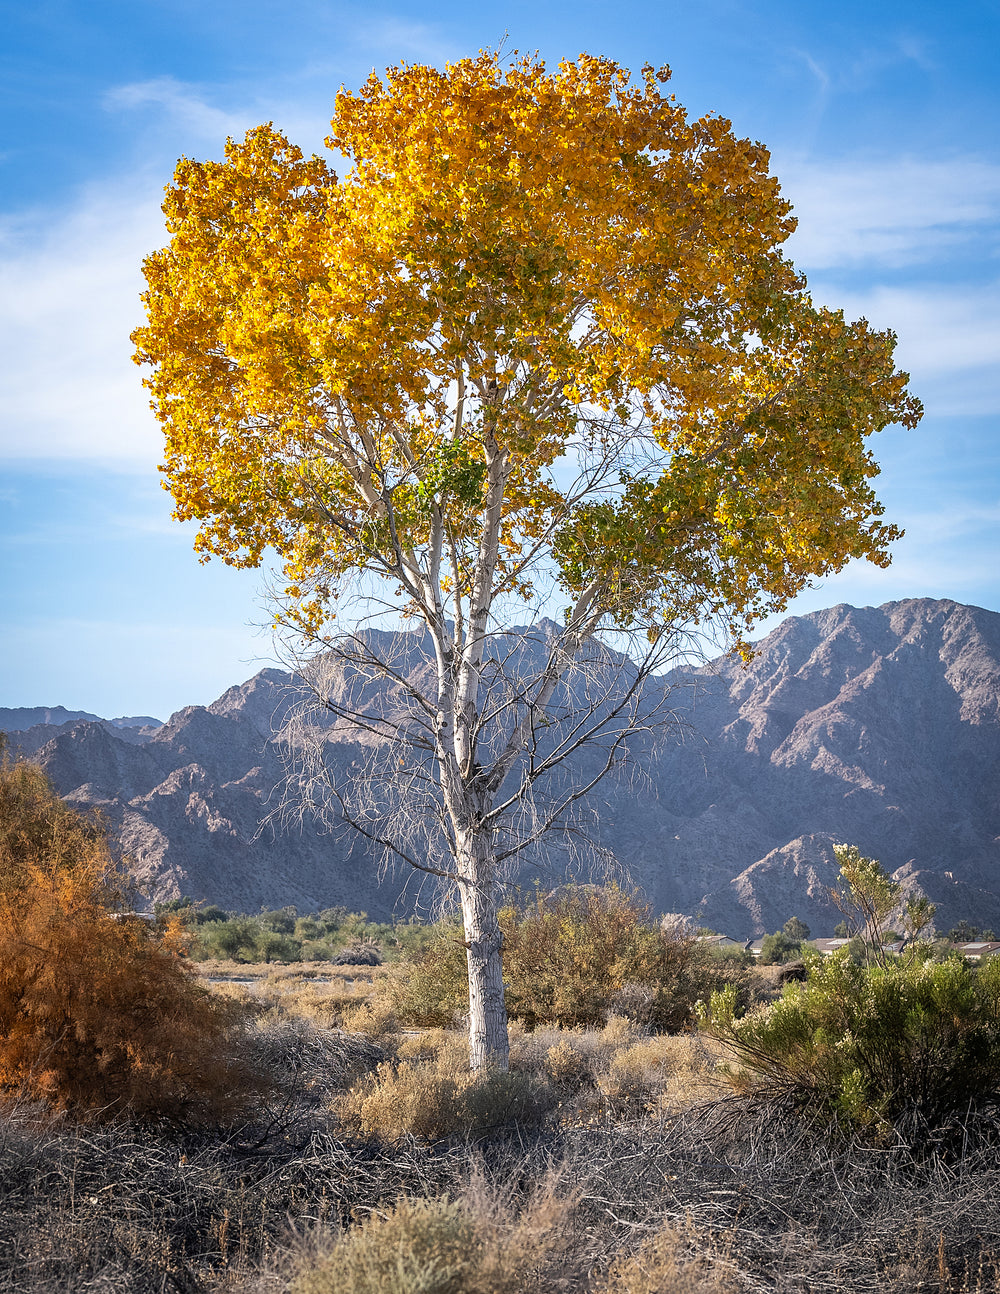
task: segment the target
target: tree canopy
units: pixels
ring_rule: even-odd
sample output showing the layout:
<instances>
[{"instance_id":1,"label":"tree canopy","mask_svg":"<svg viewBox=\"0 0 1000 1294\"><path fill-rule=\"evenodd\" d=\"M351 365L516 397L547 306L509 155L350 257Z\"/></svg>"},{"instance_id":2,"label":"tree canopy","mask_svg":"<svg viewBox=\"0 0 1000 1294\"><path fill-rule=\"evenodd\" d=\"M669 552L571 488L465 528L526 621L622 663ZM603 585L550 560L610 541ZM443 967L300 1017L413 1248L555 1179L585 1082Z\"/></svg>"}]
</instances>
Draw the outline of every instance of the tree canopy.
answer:
<instances>
[{"instance_id":1,"label":"tree canopy","mask_svg":"<svg viewBox=\"0 0 1000 1294\"><path fill-rule=\"evenodd\" d=\"M359 568L401 578L407 594L434 602L428 579L470 594L485 523L497 526L496 578L507 589L526 591L540 551L555 561L563 593L622 625L713 612L739 632L795 594L809 578L862 556L882 565L898 529L883 522L870 482L878 471L864 438L892 421L913 425L920 411L892 362L893 336L816 305L779 247L795 226L763 146L735 136L725 119L692 120L662 87L669 73L645 68L638 84L610 60L583 56L552 71L526 58L505 69L492 53L445 68L398 67L337 98L329 145L348 161L343 179L323 159L306 157L269 124L228 143L224 162L180 161L165 204L170 246L146 260L148 324L134 334L167 438L165 473L181 518L199 520L198 548L239 566L258 563L269 546L282 558L302 624L321 625L342 576ZM436 569L442 529L452 550L450 569ZM584 475L557 471L567 454Z\"/></svg>"}]
</instances>

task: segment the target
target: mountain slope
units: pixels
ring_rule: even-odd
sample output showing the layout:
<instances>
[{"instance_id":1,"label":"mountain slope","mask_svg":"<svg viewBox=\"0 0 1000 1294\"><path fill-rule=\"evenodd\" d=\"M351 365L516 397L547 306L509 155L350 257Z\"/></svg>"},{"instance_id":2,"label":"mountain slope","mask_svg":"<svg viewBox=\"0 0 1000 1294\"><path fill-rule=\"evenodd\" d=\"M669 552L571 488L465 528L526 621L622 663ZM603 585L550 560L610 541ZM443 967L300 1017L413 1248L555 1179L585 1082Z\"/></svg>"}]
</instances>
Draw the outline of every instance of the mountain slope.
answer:
<instances>
[{"instance_id":1,"label":"mountain slope","mask_svg":"<svg viewBox=\"0 0 1000 1294\"><path fill-rule=\"evenodd\" d=\"M873 608L839 607L787 620L763 641L749 667L728 658L668 677L677 723L635 753L629 767L602 782L587 803L593 833L660 910L699 913L705 923L740 936L776 928L795 913L821 934L839 919L827 893L836 876L831 844L841 840L856 844L940 904L939 926L964 916L979 924L1000 926L1000 614L947 601L910 600ZM325 835L283 824L259 825L275 807L282 768L272 737L293 699L288 674L267 669L209 705L181 710L161 727L114 731L107 723L84 720L26 732L61 793L82 804L99 804L121 828L122 840L157 898L186 893L245 910L291 902L306 908L342 903L378 914L413 905L406 875L380 885L365 844L343 831ZM351 733L338 733L331 748L343 776L361 752ZM409 672L427 669L422 639L415 633L402 640ZM585 755L574 772L585 776Z\"/></svg>"}]
</instances>

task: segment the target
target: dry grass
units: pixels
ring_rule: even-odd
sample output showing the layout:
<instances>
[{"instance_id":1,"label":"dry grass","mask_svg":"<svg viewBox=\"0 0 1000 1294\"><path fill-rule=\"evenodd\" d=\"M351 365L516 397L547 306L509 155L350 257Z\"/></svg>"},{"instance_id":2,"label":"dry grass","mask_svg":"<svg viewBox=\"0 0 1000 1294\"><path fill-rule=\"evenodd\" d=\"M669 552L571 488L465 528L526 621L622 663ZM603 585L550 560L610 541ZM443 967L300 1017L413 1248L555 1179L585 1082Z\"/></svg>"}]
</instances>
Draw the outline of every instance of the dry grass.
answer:
<instances>
[{"instance_id":1,"label":"dry grass","mask_svg":"<svg viewBox=\"0 0 1000 1294\"><path fill-rule=\"evenodd\" d=\"M714 1236L701 1233L690 1222L683 1224L666 1224L636 1252L618 1260L605 1280L596 1287L594 1294L722 1294L736 1294L740 1287L734 1274L732 1260Z\"/></svg>"},{"instance_id":2,"label":"dry grass","mask_svg":"<svg viewBox=\"0 0 1000 1294\"><path fill-rule=\"evenodd\" d=\"M701 1036L689 1035L662 1035L639 1040L616 1051L612 1056L606 1070L597 1076L597 1086L610 1101L668 1116L699 1102L714 1099L721 1094L720 1083L715 1073L716 1055Z\"/></svg>"},{"instance_id":3,"label":"dry grass","mask_svg":"<svg viewBox=\"0 0 1000 1294\"><path fill-rule=\"evenodd\" d=\"M467 1066L406 1060L399 1063L386 1062L343 1096L333 1107L346 1132L392 1142L411 1137L430 1142L456 1135L480 1134L513 1124L523 1129L540 1125L557 1103L556 1094L545 1082L532 1075L515 1072L470 1073Z\"/></svg>"},{"instance_id":4,"label":"dry grass","mask_svg":"<svg viewBox=\"0 0 1000 1294\"><path fill-rule=\"evenodd\" d=\"M431 1200L403 1199L332 1240L315 1236L293 1249L285 1266L288 1294L534 1294L578 1287L587 1280L587 1255L571 1222L578 1198L566 1189L557 1172L544 1173L527 1191L489 1181L474 1168L456 1200L446 1196Z\"/></svg>"},{"instance_id":5,"label":"dry grass","mask_svg":"<svg viewBox=\"0 0 1000 1294\"><path fill-rule=\"evenodd\" d=\"M260 1012L271 1012L274 1018L294 1017L304 1019L322 1027L337 1027L383 1037L395 1031L389 1012L381 1008L373 994L387 972L381 968L337 967L326 964L307 963L284 966L209 961L198 964L197 971L202 980L218 995L236 999Z\"/></svg>"},{"instance_id":6,"label":"dry grass","mask_svg":"<svg viewBox=\"0 0 1000 1294\"><path fill-rule=\"evenodd\" d=\"M105 1128L79 1127L15 1105L0 1120L0 1291L7 1294L414 1294L419 1290L541 1294L897 1294L994 1294L1000 1283L1000 1140L988 1119L971 1126L960 1158L914 1160L899 1148L874 1148L806 1126L778 1106L712 1094L713 1054L695 1036L650 1036L628 1020L612 1019L602 1030L512 1030L513 1074L472 1079L464 1036L444 1029L405 1035L381 1028L373 1001L368 1031L347 1033L320 1024L306 978L281 974L257 995L233 984L219 990L257 999L256 1021L244 1037L249 1060L273 1076L276 1093L242 1129L177 1131L121 1122Z\"/></svg>"},{"instance_id":7,"label":"dry grass","mask_svg":"<svg viewBox=\"0 0 1000 1294\"><path fill-rule=\"evenodd\" d=\"M263 1029L288 1092L300 1095L237 1134L177 1133L122 1124L96 1129L38 1120L31 1109L12 1109L0 1123L0 1291L39 1294L169 1294L280 1294L373 1223L392 1215L398 1201L453 1201L477 1237L470 1252L480 1266L459 1288L472 1289L492 1271L499 1290L506 1270L490 1254L509 1254L524 1292L579 1294L764 1294L834 1294L993 1294L998 1286L1000 1149L990 1129L974 1127L962 1162L913 1161L904 1154L844 1143L837 1150L799 1125L730 1098L707 1111L680 1114L662 1125L648 1117L591 1127L524 1129L430 1144L342 1139L310 1082L336 1068L335 1034L286 1023L279 1037ZM349 1083L355 1058L340 1058L342 1081Z\"/></svg>"}]
</instances>

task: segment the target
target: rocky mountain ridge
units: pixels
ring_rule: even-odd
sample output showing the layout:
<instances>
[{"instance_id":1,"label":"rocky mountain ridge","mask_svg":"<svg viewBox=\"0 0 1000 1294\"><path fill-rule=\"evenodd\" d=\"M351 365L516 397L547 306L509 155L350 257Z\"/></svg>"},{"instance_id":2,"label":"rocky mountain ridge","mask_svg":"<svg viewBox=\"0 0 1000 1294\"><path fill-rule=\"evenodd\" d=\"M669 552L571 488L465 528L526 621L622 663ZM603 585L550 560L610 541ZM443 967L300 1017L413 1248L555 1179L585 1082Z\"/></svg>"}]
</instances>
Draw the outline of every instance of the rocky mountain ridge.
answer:
<instances>
[{"instance_id":1,"label":"rocky mountain ridge","mask_svg":"<svg viewBox=\"0 0 1000 1294\"><path fill-rule=\"evenodd\" d=\"M944 927L963 916L982 925L1000 925L1000 614L951 602L920 599L858 609L844 605L784 622L762 642L748 667L728 657L666 678L677 722L643 751L632 777L627 769L606 779L590 797L595 833L658 911L684 911L736 936L772 930L796 913L818 934L828 933L838 918L827 893L837 874L831 846L839 840L853 843L938 904ZM99 806L114 823L148 890L160 899L186 893L242 910L293 903L306 910L341 903L379 915L411 908L417 890L405 874L380 884L365 844L345 831L324 834L273 818L283 770L272 736L292 700L290 675L265 669L212 704L181 710L160 727L116 728L106 721L73 719L10 733L12 742L39 758L61 793L77 804ZM346 772L359 751L347 735L335 750ZM417 638L408 648L415 669L423 667Z\"/></svg>"}]
</instances>

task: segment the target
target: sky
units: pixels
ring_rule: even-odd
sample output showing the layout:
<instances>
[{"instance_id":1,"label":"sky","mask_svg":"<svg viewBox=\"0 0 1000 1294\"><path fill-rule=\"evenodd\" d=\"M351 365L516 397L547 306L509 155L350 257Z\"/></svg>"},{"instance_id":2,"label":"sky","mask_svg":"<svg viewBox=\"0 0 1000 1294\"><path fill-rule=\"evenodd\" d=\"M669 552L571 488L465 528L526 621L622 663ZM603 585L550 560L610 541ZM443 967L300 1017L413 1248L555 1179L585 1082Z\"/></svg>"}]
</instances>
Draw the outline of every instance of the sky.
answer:
<instances>
[{"instance_id":1,"label":"sky","mask_svg":"<svg viewBox=\"0 0 1000 1294\"><path fill-rule=\"evenodd\" d=\"M556 61L590 52L638 70L646 62L673 67L673 92L693 117L710 111L729 118L736 132L764 143L800 226L785 247L819 301L898 332L897 359L927 411L916 431L889 427L874 440L886 517L907 529L887 571L856 563L795 599L787 613L800 614L842 602L865 606L908 597L946 597L1000 611L1000 144L997 64L999 0L850 0L834 5L816 0L562 0L344 4L323 0L31 0L2 0L0 191L0 538L4 623L0 643L0 706L59 705L105 715L167 715L186 704L204 704L273 661L261 573L198 563L190 527L171 520L171 501L159 484L160 439L127 338L141 319L141 258L165 242L159 204L178 157L219 158L227 138L269 119L307 151L322 151L336 91L400 61L442 64L499 44Z\"/></svg>"}]
</instances>

